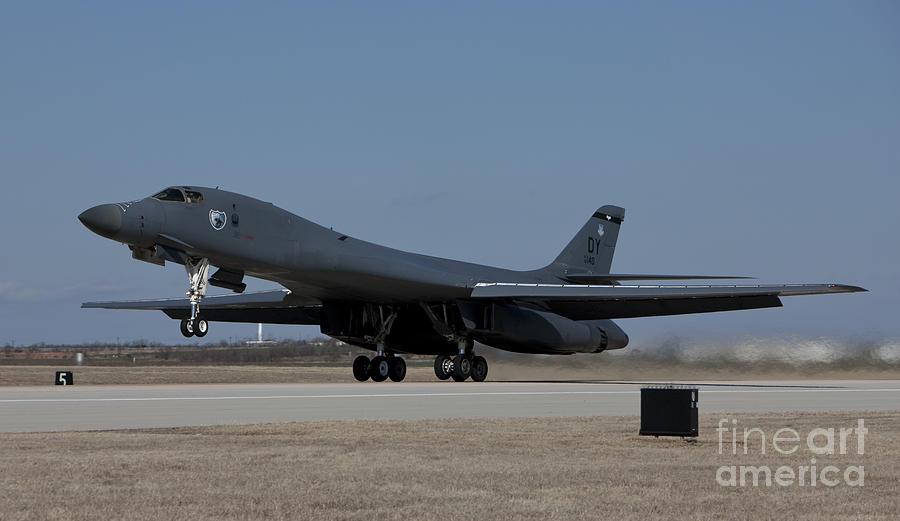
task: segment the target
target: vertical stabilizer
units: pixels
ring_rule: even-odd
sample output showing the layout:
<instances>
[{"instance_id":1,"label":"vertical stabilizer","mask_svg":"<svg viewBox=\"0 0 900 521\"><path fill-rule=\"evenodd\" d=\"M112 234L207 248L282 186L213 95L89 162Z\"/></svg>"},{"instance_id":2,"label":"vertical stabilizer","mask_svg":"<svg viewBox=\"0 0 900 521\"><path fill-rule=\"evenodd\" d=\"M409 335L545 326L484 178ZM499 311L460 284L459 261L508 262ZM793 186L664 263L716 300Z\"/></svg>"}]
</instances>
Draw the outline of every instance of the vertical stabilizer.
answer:
<instances>
[{"instance_id":1,"label":"vertical stabilizer","mask_svg":"<svg viewBox=\"0 0 900 521\"><path fill-rule=\"evenodd\" d=\"M569 274L609 274L620 227L624 219L625 209L617 206L607 205L598 209L553 262L546 269L552 272L555 276L564 277Z\"/></svg>"}]
</instances>

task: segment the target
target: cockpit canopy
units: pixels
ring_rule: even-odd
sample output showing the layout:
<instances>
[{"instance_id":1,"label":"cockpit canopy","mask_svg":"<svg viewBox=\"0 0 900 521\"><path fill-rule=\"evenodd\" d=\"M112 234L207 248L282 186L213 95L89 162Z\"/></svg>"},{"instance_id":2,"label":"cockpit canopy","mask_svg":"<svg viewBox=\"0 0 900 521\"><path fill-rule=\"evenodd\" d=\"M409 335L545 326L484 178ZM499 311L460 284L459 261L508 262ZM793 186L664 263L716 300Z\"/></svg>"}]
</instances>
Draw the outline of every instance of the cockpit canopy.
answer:
<instances>
[{"instance_id":1,"label":"cockpit canopy","mask_svg":"<svg viewBox=\"0 0 900 521\"><path fill-rule=\"evenodd\" d=\"M187 187L180 188L178 187L169 187L152 196L153 198L161 201L194 203L197 204L203 202L203 194L197 191L191 190Z\"/></svg>"}]
</instances>

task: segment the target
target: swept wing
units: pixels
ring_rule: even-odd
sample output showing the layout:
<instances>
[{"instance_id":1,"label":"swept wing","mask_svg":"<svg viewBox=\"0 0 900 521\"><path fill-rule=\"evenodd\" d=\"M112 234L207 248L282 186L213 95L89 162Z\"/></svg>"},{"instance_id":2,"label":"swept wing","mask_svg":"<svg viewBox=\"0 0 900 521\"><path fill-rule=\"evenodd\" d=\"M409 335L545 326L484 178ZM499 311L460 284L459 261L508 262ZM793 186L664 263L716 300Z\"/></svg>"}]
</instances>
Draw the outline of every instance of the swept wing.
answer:
<instances>
[{"instance_id":1,"label":"swept wing","mask_svg":"<svg viewBox=\"0 0 900 521\"><path fill-rule=\"evenodd\" d=\"M203 301L203 315L207 320L229 322L253 322L287 324L316 325L320 324L321 306L299 305L288 290L275 290L232 295L206 296ZM190 304L187 298L94 302L84 302L82 308L126 309L139 310L160 310L171 318L180 319L190 318Z\"/></svg>"},{"instance_id":2,"label":"swept wing","mask_svg":"<svg viewBox=\"0 0 900 521\"><path fill-rule=\"evenodd\" d=\"M782 306L780 297L786 296L858 292L867 290L856 286L832 284L750 285L582 285L560 284L486 283L479 283L473 290L471 298L478 300L516 301L530 303L574 320L628 318L776 307Z\"/></svg>"}]
</instances>

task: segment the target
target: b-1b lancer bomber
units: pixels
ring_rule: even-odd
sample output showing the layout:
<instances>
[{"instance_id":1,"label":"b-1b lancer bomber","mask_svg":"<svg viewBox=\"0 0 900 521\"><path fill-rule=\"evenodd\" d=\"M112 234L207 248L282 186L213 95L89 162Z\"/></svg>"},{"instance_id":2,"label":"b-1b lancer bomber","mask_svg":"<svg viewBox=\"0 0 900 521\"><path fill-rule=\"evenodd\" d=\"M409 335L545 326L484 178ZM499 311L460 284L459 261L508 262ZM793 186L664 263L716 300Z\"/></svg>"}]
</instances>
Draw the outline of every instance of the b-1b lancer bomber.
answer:
<instances>
[{"instance_id":1,"label":"b-1b lancer bomber","mask_svg":"<svg viewBox=\"0 0 900 521\"><path fill-rule=\"evenodd\" d=\"M483 381L489 372L486 359L474 353L475 342L513 352L547 354L598 353L627 346L628 336L611 319L712 312L781 306L780 296L866 291L861 287L833 284L775 285L640 285L639 281L733 278L698 275L642 275L609 273L625 209L615 206L599 207L550 265L531 271L515 271L400 251L357 239L314 223L268 203L247 196L213 188L176 186L135 202L96 205L77 217L92 232L127 245L133 258L162 266L168 261L185 266L189 281L188 298L84 303L83 308L160 310L180 322L183 335L205 337L211 321L319 325L323 334L376 352L374 357L359 356L353 363L353 374L359 381L402 381L407 373L403 353L435 355L434 371L438 379ZM247 276L276 282L286 289L244 294ZM232 290L233 294L206 296L208 285Z\"/></svg>"}]
</instances>

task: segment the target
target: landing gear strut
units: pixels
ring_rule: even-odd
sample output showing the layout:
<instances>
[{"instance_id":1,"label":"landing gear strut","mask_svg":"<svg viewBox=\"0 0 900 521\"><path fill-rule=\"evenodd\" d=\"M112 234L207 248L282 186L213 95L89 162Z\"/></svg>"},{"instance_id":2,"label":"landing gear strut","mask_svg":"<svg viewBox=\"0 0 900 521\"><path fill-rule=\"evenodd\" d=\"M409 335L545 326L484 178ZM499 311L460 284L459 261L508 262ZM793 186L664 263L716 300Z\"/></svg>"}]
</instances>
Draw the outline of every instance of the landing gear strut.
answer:
<instances>
[{"instance_id":1,"label":"landing gear strut","mask_svg":"<svg viewBox=\"0 0 900 521\"><path fill-rule=\"evenodd\" d=\"M187 292L191 308L191 317L181 321L181 333L186 337L196 336L203 337L208 333L208 323L200 314L200 303L203 297L205 297L209 272L209 261L207 258L195 259L188 258L185 262L185 267L189 280L190 288Z\"/></svg>"},{"instance_id":2,"label":"landing gear strut","mask_svg":"<svg viewBox=\"0 0 900 521\"><path fill-rule=\"evenodd\" d=\"M476 382L481 382L485 380L488 372L488 365L486 359L480 356L475 356L473 352L473 344L471 341L463 340L459 342L459 354L452 358L445 355L440 355L435 358L434 371L437 378L441 380L446 380L450 378L457 382L462 382L469 378Z\"/></svg>"},{"instance_id":3,"label":"landing gear strut","mask_svg":"<svg viewBox=\"0 0 900 521\"><path fill-rule=\"evenodd\" d=\"M388 315L384 316L384 309L379 306L377 313L380 322L379 333L370 340L377 345L377 355L370 360L367 356L358 356L353 362L353 375L359 381L367 381L370 377L373 381L382 382L389 379L395 382L400 382L405 378L407 370L406 362L400 357L388 351L385 345L386 339L397 316L394 311L390 311Z\"/></svg>"}]
</instances>

